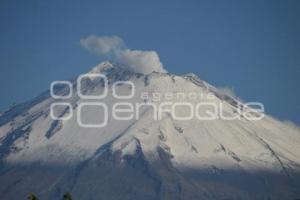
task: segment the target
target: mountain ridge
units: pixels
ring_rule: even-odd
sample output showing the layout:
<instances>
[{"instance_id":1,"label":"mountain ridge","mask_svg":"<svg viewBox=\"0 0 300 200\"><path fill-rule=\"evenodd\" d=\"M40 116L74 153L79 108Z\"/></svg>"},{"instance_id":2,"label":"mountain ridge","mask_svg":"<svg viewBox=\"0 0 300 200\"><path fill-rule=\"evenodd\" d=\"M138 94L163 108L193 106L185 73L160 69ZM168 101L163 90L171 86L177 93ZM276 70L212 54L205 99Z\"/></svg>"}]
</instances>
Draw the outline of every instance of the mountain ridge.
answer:
<instances>
[{"instance_id":1,"label":"mountain ridge","mask_svg":"<svg viewBox=\"0 0 300 200\"><path fill-rule=\"evenodd\" d=\"M299 130L268 116L258 121L252 121L243 117L233 120L224 120L220 118L210 121L193 119L183 121L177 120L169 113L163 113L161 120L153 120L154 108L140 107L139 119L133 118L126 121L118 121L109 114L107 127L99 128L84 128L77 125L77 111L80 104L98 100L83 100L77 94L77 77L71 81L73 94L68 100L52 99L48 91L28 103L18 105L0 116L0 184L0 195L5 199L20 199L29 192L35 192L45 199L55 199L68 190L80 199L217 199L299 199L300 173L300 134ZM112 85L118 81L132 81L135 87L134 96L127 101L135 105L154 101L150 99L141 99L143 93L153 94L182 93L187 95L193 93L202 94L201 98L187 100L193 105L203 101L222 105L225 116L235 116L238 111L238 105L243 103L234 97L221 93L214 87L194 75L177 76L172 74L155 72L146 75L131 72L125 67L109 62L105 62L91 69L88 74L104 73L108 80L108 96L100 101L106 104L110 110L117 101L112 95ZM70 120L64 121L52 120L50 114L50 105L57 102L69 102L74 113ZM82 88L86 95L97 95L103 91L103 82L94 79L85 81ZM87 122L94 122L103 117L94 109L89 109L82 118ZM134 89L125 85L117 85L119 92L129 92ZM55 94L64 95L68 93L68 89L63 87L55 90ZM61 117L69 114L65 107L57 110ZM172 104L184 102L183 99L172 99ZM178 113L185 115L187 110L179 107ZM198 113L206 115L207 109L201 108ZM166 99L159 99L154 103L161 104Z\"/></svg>"}]
</instances>

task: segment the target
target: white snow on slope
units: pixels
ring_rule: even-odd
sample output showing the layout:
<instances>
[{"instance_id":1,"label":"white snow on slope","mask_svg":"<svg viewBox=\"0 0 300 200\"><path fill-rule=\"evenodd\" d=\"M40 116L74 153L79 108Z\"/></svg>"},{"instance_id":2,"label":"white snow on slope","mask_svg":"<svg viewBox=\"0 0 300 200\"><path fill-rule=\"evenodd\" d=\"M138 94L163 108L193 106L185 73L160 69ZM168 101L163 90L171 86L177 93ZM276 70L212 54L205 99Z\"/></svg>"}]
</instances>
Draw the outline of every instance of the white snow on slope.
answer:
<instances>
[{"instance_id":1,"label":"white snow on slope","mask_svg":"<svg viewBox=\"0 0 300 200\"><path fill-rule=\"evenodd\" d=\"M234 152L241 161L237 164L241 165L245 162L250 162L256 167L271 167L279 164L266 146L265 142L278 154L282 156L283 163L292 160L296 163L300 163L300 156L296 153L300 151L300 138L298 132L289 128L277 120L267 117L260 121L248 121L244 119L231 121L218 120L206 121L195 119L184 121L176 121L169 115L165 115L161 121L153 121L153 110L149 108L139 121L132 120L126 121L117 121L109 114L109 124L103 128L82 128L78 126L76 119L76 108L74 108L74 115L71 120L63 122L62 128L50 138L46 138L44 134L49 128L52 121L49 115L40 117L33 122L27 143L27 147L16 153L12 153L5 159L9 162L32 162L37 160L47 162L70 162L85 159L90 156L102 145L122 135L114 144L120 148L127 148L126 152L133 152L135 143L130 141L134 138L140 139L144 152L154 153L157 146L168 147L170 152L174 157L173 161L180 165L194 165L198 167L202 165L202 159L232 159L229 152ZM130 79L135 84L135 97L130 99L130 103L143 102L140 98L142 92L166 94L167 93L183 93L187 94L193 92L205 94L209 92L183 77L157 73L148 75L149 83L146 87L144 78L135 77ZM216 97L209 99L203 97L202 102L222 103L228 115L233 115L233 107L226 102ZM49 110L49 105L53 100L47 99L29 110L30 115L42 111ZM100 101L108 105L110 112L113 104L117 102L112 95L111 84L108 97ZM101 114L95 109L87 114L85 121L92 121L97 118L101 119ZM96 73L112 67L111 63L106 62L92 69L91 73ZM74 105L84 101L75 96L70 100ZM185 107L178 107L178 114L185 115L187 111ZM7 134L8 123L1 127L1 135ZM255 162L255 160L264 160L263 166ZM200 100L187 100L194 105ZM185 101L182 99L176 100L172 103ZM166 140L159 139L161 133ZM94 92L103 89L99 86ZM201 112L206 112L204 108ZM223 146L227 150L222 150ZM164 101L160 100L157 104Z\"/></svg>"},{"instance_id":2,"label":"white snow on slope","mask_svg":"<svg viewBox=\"0 0 300 200\"><path fill-rule=\"evenodd\" d=\"M200 102L208 102L222 105L227 116L232 116L237 112L231 100L223 100L218 94L216 89L193 75L179 76L163 73L152 73L146 76L121 69L115 64L105 62L92 69L89 73L105 73L110 77L109 84L108 97L97 101L107 104L109 110L108 125L102 128L84 128L79 126L77 122L77 114L78 104L90 101L81 99L75 93L69 101L73 106L73 116L70 120L61 122L55 129L49 129L54 125L49 113L50 104L59 100L48 98L33 106L23 115L19 115L0 127L1 145L7 145L5 141L13 141L7 153L3 158L4 162L11 164L28 164L38 162L47 165L71 166L93 157L99 150L109 144L112 152L121 152L122 156L134 155L140 147L148 160L151 164L160 159L159 149L162 149L170 155L170 159L175 168L181 171L194 169L201 170L208 170L215 174L221 174L227 170L240 170L249 173L254 173L258 171L264 171L275 173L282 173L291 177L300 170L300 131L267 115L260 121L251 121L246 119L226 120L219 119L210 121L200 120L195 118L185 121L175 120L170 113L164 113L161 121L153 119L153 109L149 106L141 107L138 120L134 119L124 121L120 121L113 118L111 112L113 105L118 101L112 95L112 83L119 79L127 79L133 82L135 86L135 96L128 101L132 104L145 102L141 97L143 93L175 94L180 93L186 94L193 93L202 94L202 98L186 100L194 105ZM96 108L84 114L83 120L87 122L96 122L104 118ZM100 94L104 88L99 84L92 88L88 84L86 88L88 94ZM19 137L15 140L6 138L11 134L17 134L18 129L22 130L25 136ZM123 93L129 93L133 89L125 85L120 85L117 89ZM184 116L188 113L186 107L178 107L177 114ZM182 99L173 99L171 103L186 102ZM166 101L162 99L154 102L158 105ZM203 116L208 110L201 108L200 112ZM34 119L27 124L24 122Z\"/></svg>"}]
</instances>

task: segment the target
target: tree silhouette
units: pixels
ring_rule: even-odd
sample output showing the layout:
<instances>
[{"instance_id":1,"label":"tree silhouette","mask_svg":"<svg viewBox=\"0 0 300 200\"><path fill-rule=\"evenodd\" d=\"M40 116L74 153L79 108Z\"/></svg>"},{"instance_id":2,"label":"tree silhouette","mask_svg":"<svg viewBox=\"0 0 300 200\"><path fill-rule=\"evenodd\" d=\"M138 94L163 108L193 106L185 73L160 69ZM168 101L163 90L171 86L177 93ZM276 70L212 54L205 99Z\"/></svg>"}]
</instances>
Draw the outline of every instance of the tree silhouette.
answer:
<instances>
[{"instance_id":1,"label":"tree silhouette","mask_svg":"<svg viewBox=\"0 0 300 200\"><path fill-rule=\"evenodd\" d=\"M29 194L27 199L30 200L38 200L38 198L32 193Z\"/></svg>"},{"instance_id":2,"label":"tree silhouette","mask_svg":"<svg viewBox=\"0 0 300 200\"><path fill-rule=\"evenodd\" d=\"M63 195L63 200L72 200L72 197L70 193L68 192Z\"/></svg>"}]
</instances>

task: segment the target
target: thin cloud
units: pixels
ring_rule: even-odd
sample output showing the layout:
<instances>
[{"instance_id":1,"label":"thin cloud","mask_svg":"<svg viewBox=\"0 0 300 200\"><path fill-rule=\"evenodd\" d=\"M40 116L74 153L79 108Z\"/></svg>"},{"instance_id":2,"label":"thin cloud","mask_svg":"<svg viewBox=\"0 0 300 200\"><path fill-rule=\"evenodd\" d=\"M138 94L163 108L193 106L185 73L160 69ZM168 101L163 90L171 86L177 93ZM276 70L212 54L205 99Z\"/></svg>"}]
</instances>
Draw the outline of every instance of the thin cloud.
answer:
<instances>
[{"instance_id":1,"label":"thin cloud","mask_svg":"<svg viewBox=\"0 0 300 200\"><path fill-rule=\"evenodd\" d=\"M81 39L80 42L81 46L86 49L90 52L95 54L96 55L101 56L120 51L123 48L124 44L123 40L120 37L116 36L106 36L98 37L94 35L90 35L90 36Z\"/></svg>"},{"instance_id":2,"label":"thin cloud","mask_svg":"<svg viewBox=\"0 0 300 200\"><path fill-rule=\"evenodd\" d=\"M81 39L80 42L81 46L86 49L90 52L96 55L101 56L105 58L110 58L119 62L120 63L124 64L126 68L128 68L134 72L148 74L154 71L157 72L166 72L160 60L159 56L156 51L132 50L126 47L124 41L120 37L116 36L99 36L92 35Z\"/></svg>"},{"instance_id":3,"label":"thin cloud","mask_svg":"<svg viewBox=\"0 0 300 200\"><path fill-rule=\"evenodd\" d=\"M229 96L233 98L237 98L236 94L235 93L233 88L225 87L219 87L217 88L220 94Z\"/></svg>"}]
</instances>

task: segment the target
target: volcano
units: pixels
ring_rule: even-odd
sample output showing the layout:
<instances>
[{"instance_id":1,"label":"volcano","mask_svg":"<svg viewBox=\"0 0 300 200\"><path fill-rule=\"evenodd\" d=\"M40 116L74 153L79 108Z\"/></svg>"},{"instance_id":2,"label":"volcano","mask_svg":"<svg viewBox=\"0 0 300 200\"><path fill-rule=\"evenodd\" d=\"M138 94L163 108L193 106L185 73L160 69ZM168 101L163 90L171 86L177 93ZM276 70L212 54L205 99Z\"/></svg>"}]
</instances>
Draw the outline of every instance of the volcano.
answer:
<instances>
[{"instance_id":1,"label":"volcano","mask_svg":"<svg viewBox=\"0 0 300 200\"><path fill-rule=\"evenodd\" d=\"M86 200L226 200L233 199L254 200L295 200L300 198L300 128L266 115L258 120L252 120L241 112L247 105L237 98L224 93L193 74L181 75L153 72L149 74L134 73L120 64L112 62L104 62L91 69L79 82L77 77L67 83L61 82L53 88L54 97L48 90L32 100L15 106L2 113L0 117L0 200L16 200L25 199L27 194L32 192L43 200L60 199L65 192L70 192L75 199ZM164 111L156 120L157 107L166 102ZM116 114L124 120L117 119L112 112L117 109L117 105L124 108ZM217 105L218 113L222 107L222 116L212 113L216 109L210 105ZM108 78L106 82L93 76L101 74ZM90 96L96 97L107 92L105 98L81 98ZM177 104L176 111L172 112L167 107ZM256 112L248 112L248 116L258 117ZM188 117L191 110L199 117ZM104 116L104 107L98 105L106 105L108 114ZM114 98L117 94L126 98ZM208 120L199 120L200 115Z\"/></svg>"}]
</instances>

